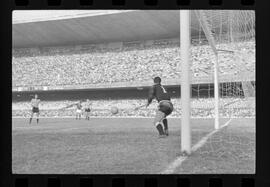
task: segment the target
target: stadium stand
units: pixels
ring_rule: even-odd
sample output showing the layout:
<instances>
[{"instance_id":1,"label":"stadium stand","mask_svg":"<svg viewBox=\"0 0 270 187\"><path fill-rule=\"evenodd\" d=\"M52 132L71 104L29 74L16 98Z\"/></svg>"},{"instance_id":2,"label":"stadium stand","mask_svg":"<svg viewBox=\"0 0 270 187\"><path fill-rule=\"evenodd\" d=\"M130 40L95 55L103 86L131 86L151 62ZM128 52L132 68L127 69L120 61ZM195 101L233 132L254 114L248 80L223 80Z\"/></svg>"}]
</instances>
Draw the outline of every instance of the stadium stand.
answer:
<instances>
[{"instance_id":1,"label":"stadium stand","mask_svg":"<svg viewBox=\"0 0 270 187\"><path fill-rule=\"evenodd\" d=\"M139 42L134 45L124 44L118 48L101 47L97 45L60 47L42 48L29 48L31 49L21 48L13 49L12 72L12 87L48 86L71 85L83 85L88 84L92 85L105 84L114 84L120 82L138 82L150 80L157 75L161 76L163 80L180 79L180 70L176 64L180 64L180 54L179 43L174 42L160 43L157 42L147 46L144 42ZM225 75L240 75L244 72L255 72L255 43L252 41L248 42L240 42L238 45L240 49L251 55L245 63L246 70L241 70L243 64L236 62L238 60L229 54L220 55L219 63L220 67L220 76ZM193 77L209 77L212 70L212 61L213 55L209 49L209 46L201 44L196 46L191 46L191 69ZM225 43L220 43L217 48L234 51Z\"/></svg>"},{"instance_id":2,"label":"stadium stand","mask_svg":"<svg viewBox=\"0 0 270 187\"><path fill-rule=\"evenodd\" d=\"M46 86L54 87L66 85L76 86L91 85L113 84L126 82L130 85L135 82L145 82L151 80L154 76L158 75L162 77L163 81L176 79L180 80L180 69L179 64L181 64L179 43L179 39L170 39L172 40L149 41L143 41L124 43L113 46L109 44L54 47L28 48L13 48L12 73L12 87L23 87ZM255 70L255 41L238 42L239 54L223 53L219 54L219 68L220 78L224 77L241 76L241 80L245 80L247 76L242 73L254 74ZM143 109L138 111L130 110L134 107L145 102L145 100L139 99L109 100L101 99L93 101L93 109L91 116L113 116L110 112L110 107L116 106L121 110L116 116L125 116L152 117L156 108L152 105L147 109ZM214 56L209 48L211 47L203 42L192 41L191 54L191 67L192 77L198 78L207 77L211 77L213 69L213 60ZM247 116L251 117L255 115L255 106L245 106L249 103L255 103L245 101L246 98L229 98L223 97L221 100L221 106L226 106L221 109L221 115L225 117L232 116L240 117ZM62 117L75 115L75 111L73 108L62 111L58 109L74 102L70 100L48 101L44 100L40 107L42 117ZM200 98L200 88L197 87L198 97L192 100L192 117L213 117L213 100L209 94L207 98ZM30 103L25 101L15 102L12 103L12 116L21 117L28 117L30 113ZM181 116L180 104L180 100L173 99L175 106L175 110L171 116ZM226 41L221 41L217 46L218 49L233 51L232 46L226 43ZM240 62L241 54L250 55L243 57L245 60ZM227 106L226 103L233 103Z\"/></svg>"}]
</instances>

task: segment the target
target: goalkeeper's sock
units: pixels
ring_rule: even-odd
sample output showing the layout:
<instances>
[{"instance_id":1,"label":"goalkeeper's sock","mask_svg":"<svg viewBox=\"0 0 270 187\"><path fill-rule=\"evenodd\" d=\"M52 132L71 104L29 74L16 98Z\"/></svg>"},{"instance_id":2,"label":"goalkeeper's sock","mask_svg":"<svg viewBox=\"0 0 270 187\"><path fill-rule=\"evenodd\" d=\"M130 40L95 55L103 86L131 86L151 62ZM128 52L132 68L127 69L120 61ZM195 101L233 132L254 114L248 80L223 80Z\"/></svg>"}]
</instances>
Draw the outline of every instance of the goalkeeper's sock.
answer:
<instances>
[{"instance_id":1,"label":"goalkeeper's sock","mask_svg":"<svg viewBox=\"0 0 270 187\"><path fill-rule=\"evenodd\" d=\"M30 117L29 123L30 125L32 121L32 117L31 119Z\"/></svg>"},{"instance_id":2,"label":"goalkeeper's sock","mask_svg":"<svg viewBox=\"0 0 270 187\"><path fill-rule=\"evenodd\" d=\"M166 118L164 120L163 118L164 131L167 136L168 136L168 122Z\"/></svg>"},{"instance_id":3,"label":"goalkeeper's sock","mask_svg":"<svg viewBox=\"0 0 270 187\"><path fill-rule=\"evenodd\" d=\"M159 133L159 135L164 135L164 133L162 125L159 123L160 124L156 125L156 127Z\"/></svg>"},{"instance_id":4,"label":"goalkeeper's sock","mask_svg":"<svg viewBox=\"0 0 270 187\"><path fill-rule=\"evenodd\" d=\"M163 120L164 130L168 130L168 122L166 118L164 119Z\"/></svg>"}]
</instances>

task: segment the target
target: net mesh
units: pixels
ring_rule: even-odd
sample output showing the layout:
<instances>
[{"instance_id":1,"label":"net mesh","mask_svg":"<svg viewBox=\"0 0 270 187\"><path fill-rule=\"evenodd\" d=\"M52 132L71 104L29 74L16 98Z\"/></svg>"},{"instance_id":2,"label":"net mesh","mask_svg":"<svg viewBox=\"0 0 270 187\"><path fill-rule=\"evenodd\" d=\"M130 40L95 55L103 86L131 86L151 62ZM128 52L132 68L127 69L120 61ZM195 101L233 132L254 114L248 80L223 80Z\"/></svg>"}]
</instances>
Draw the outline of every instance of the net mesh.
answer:
<instances>
[{"instance_id":1,"label":"net mesh","mask_svg":"<svg viewBox=\"0 0 270 187\"><path fill-rule=\"evenodd\" d=\"M221 117L255 117L255 11L235 10L193 10L191 14L193 22L190 23L192 35L191 42L191 69L193 77L198 80L203 79L207 84L194 86L192 90L196 93L192 100L192 111L204 111L206 117L214 117L214 63L218 62L219 94L219 111Z\"/></svg>"}]
</instances>

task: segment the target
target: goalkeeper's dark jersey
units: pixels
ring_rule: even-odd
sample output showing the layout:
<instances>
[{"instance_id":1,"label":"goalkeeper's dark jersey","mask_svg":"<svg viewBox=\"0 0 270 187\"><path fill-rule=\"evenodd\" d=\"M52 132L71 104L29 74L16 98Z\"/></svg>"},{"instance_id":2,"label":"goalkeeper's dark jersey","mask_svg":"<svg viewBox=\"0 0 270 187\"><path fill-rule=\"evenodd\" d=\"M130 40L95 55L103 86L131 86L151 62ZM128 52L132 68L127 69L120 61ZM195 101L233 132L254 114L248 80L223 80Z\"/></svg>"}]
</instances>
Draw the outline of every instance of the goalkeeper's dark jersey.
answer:
<instances>
[{"instance_id":1,"label":"goalkeeper's dark jersey","mask_svg":"<svg viewBox=\"0 0 270 187\"><path fill-rule=\"evenodd\" d=\"M170 97L165 88L160 84L156 84L152 86L149 91L148 101L149 105L155 97L158 102L159 102L163 100L169 100L170 102Z\"/></svg>"}]
</instances>

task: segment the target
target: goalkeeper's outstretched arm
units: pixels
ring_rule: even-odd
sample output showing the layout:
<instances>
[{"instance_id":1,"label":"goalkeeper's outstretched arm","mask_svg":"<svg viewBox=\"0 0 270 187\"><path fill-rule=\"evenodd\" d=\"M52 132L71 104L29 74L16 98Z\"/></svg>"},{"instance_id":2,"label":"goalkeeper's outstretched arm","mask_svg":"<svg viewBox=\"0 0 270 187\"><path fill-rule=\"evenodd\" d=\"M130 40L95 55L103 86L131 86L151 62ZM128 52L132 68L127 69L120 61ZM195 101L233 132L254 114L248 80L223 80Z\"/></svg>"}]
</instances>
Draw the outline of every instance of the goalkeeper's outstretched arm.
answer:
<instances>
[{"instance_id":1,"label":"goalkeeper's outstretched arm","mask_svg":"<svg viewBox=\"0 0 270 187\"><path fill-rule=\"evenodd\" d=\"M148 107L151 103L152 101L155 97L155 93L154 86L152 86L149 91L149 93L147 102L146 107Z\"/></svg>"}]
</instances>

